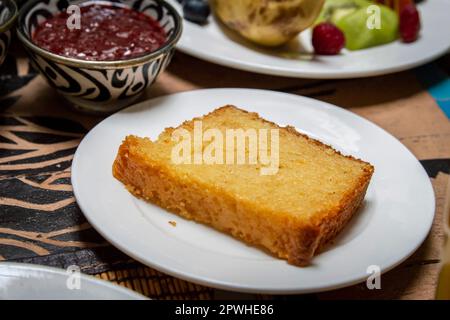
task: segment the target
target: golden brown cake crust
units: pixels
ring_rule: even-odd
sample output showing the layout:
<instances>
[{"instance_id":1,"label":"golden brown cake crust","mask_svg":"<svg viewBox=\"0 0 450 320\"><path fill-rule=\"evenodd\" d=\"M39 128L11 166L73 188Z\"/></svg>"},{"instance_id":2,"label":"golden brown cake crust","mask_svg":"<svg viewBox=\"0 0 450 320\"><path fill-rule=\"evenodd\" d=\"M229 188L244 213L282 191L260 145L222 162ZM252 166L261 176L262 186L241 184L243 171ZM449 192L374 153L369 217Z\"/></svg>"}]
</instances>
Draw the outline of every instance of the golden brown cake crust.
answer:
<instances>
[{"instance_id":1,"label":"golden brown cake crust","mask_svg":"<svg viewBox=\"0 0 450 320\"><path fill-rule=\"evenodd\" d=\"M154 142L133 136L127 136L120 147L113 168L113 175L126 186L128 190L136 196L156 204L183 217L211 226L246 242L264 249L277 257L285 259L291 264L302 266L309 264L314 254L321 250L341 231L357 210L363 200L373 172L373 166L367 163L349 156L344 156L363 165L363 171L354 188L348 190L337 205L308 219L279 213L268 209L262 204L258 204L234 196L228 192L189 176L181 176L171 169L171 165L154 159L143 151L147 147L151 148ZM310 142L333 152L342 157L342 155L331 147L298 132L293 127L281 128L298 137L306 138ZM228 108L236 108L231 106L226 106L213 111L218 116ZM262 119L255 113L246 113L248 115L275 126L277 125ZM202 118L206 119L211 113Z\"/></svg>"}]
</instances>

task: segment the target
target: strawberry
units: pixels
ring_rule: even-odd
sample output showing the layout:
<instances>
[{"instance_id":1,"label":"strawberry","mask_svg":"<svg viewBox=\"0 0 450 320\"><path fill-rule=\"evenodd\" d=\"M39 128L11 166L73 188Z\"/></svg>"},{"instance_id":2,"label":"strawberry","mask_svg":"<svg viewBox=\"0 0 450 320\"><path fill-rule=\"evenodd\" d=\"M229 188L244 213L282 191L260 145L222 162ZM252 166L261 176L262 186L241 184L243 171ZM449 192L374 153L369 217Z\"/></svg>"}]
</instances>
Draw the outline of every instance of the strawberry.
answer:
<instances>
[{"instance_id":1,"label":"strawberry","mask_svg":"<svg viewBox=\"0 0 450 320\"><path fill-rule=\"evenodd\" d=\"M338 54L345 45L345 37L342 31L334 25L330 23L320 23L313 29L313 33L312 42L314 49L317 54L326 55L334 55Z\"/></svg>"},{"instance_id":2,"label":"strawberry","mask_svg":"<svg viewBox=\"0 0 450 320\"><path fill-rule=\"evenodd\" d=\"M400 31L400 35L403 41L407 43L413 42L417 39L421 26L420 16L418 10L414 4L409 4L402 9L400 13L400 25L399 27Z\"/></svg>"}]
</instances>

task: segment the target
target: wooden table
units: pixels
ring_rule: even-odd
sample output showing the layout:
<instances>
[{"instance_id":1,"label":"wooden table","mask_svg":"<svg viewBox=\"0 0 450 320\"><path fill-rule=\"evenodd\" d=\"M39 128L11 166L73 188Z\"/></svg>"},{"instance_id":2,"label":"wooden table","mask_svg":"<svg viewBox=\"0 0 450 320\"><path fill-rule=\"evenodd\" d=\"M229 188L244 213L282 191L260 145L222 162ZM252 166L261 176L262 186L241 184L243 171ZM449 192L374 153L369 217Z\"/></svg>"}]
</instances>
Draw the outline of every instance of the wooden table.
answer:
<instances>
[{"instance_id":1,"label":"wooden table","mask_svg":"<svg viewBox=\"0 0 450 320\"><path fill-rule=\"evenodd\" d=\"M102 118L75 113L29 66L27 59L16 50L18 58L10 56L0 71L0 260L32 263L62 267L76 264L86 273L121 284L153 298L166 299L260 298L269 299L274 297L232 293L215 290L176 279L139 264L114 248L98 235L86 221L76 204L70 184L70 167L72 156L81 137ZM282 297L284 299L336 299L340 298L361 299L372 298L395 299L430 299L434 297L444 235L442 219L444 202L449 201L450 133L449 119L425 88L434 86L450 74L450 56L423 68L391 75L365 79L327 81L294 79L261 75L231 69L211 64L177 52L169 68L145 94L143 99L200 88L233 87L270 89L311 97L338 105L371 120L395 136L414 153L426 169L435 189L437 205L434 225L427 239L417 252L398 267L382 276L382 290L368 290L365 284L325 293ZM190 108L186 105L179 108Z\"/></svg>"}]
</instances>

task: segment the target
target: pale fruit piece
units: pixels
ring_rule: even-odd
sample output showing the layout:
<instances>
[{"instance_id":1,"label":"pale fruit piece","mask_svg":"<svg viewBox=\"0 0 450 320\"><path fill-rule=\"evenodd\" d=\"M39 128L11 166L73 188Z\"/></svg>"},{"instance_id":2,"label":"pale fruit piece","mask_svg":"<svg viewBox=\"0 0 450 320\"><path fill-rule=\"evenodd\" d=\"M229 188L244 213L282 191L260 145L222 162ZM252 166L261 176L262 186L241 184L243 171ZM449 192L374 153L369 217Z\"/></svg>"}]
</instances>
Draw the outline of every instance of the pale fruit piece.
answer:
<instances>
[{"instance_id":1,"label":"pale fruit piece","mask_svg":"<svg viewBox=\"0 0 450 320\"><path fill-rule=\"evenodd\" d=\"M225 25L238 32L244 37L258 44L268 46L278 46L286 43L313 24L320 12L325 0L211 0L210 2L215 13Z\"/></svg>"},{"instance_id":2,"label":"pale fruit piece","mask_svg":"<svg viewBox=\"0 0 450 320\"><path fill-rule=\"evenodd\" d=\"M343 17L363 7L366 7L374 3L367 0L326 0L324 5L319 16L314 24L318 24L324 22L330 22L334 24Z\"/></svg>"}]
</instances>

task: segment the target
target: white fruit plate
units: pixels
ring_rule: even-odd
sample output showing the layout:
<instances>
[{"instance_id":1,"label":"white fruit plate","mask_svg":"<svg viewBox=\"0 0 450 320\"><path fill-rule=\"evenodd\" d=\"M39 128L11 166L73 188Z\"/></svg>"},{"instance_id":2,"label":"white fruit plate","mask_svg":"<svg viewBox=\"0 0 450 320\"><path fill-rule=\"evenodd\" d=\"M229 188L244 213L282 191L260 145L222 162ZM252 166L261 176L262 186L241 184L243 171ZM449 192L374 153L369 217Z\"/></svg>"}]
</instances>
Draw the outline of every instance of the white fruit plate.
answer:
<instances>
[{"instance_id":1,"label":"white fruit plate","mask_svg":"<svg viewBox=\"0 0 450 320\"><path fill-rule=\"evenodd\" d=\"M234 68L264 74L301 78L334 79L365 77L392 73L412 68L426 63L447 52L450 47L450 38L444 34L450 29L450 0L427 0L418 5L421 14L422 28L419 39L415 42L407 44L399 41L384 45L363 50L355 51L344 50L341 54L334 56L321 56L312 54L311 35L310 29L302 33L299 37L287 46L279 49L266 49L252 44L226 28L213 15L209 19L209 23L203 26L184 20L184 31L177 48L181 51L207 61ZM181 6L174 0L169 0L178 10L182 14Z\"/></svg>"}]
</instances>

